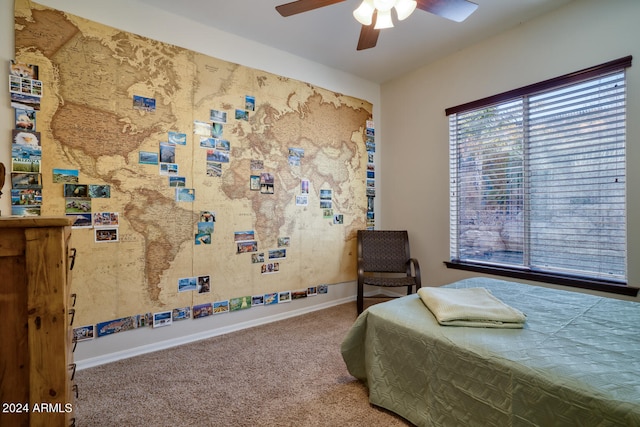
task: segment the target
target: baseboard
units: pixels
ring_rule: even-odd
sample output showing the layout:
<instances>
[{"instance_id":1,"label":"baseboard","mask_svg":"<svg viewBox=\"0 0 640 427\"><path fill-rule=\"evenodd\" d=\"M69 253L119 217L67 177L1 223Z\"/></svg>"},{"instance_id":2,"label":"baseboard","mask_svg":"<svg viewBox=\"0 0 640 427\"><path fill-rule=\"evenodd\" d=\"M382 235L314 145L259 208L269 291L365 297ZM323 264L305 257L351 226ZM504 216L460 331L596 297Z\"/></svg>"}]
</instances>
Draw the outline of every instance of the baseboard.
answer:
<instances>
[{"instance_id":1,"label":"baseboard","mask_svg":"<svg viewBox=\"0 0 640 427\"><path fill-rule=\"evenodd\" d=\"M75 361L77 370L85 369L148 353L170 348L209 338L285 319L328 308L334 306L355 301L355 296L349 296L278 313L249 320L213 328L203 331L178 337L156 341L152 343L128 348L123 350L102 354L98 356L85 358L81 358ZM129 331L123 333L97 339L93 341L116 339L117 335L132 334L138 331ZM147 330L139 333L144 333L155 332Z\"/></svg>"}]
</instances>

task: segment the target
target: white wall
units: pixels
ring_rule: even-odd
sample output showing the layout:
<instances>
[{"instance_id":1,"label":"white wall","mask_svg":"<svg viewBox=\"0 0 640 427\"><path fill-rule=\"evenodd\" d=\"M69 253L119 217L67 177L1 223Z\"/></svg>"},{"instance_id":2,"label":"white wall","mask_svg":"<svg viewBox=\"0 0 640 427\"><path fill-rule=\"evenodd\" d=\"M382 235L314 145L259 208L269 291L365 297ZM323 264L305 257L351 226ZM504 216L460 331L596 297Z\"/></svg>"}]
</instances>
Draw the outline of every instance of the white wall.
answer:
<instances>
[{"instance_id":1,"label":"white wall","mask_svg":"<svg viewBox=\"0 0 640 427\"><path fill-rule=\"evenodd\" d=\"M354 76L233 35L215 30L138 3L134 0L111 0L107 1L87 0L39 0L38 3L126 31L193 50L214 57L313 84L326 89L367 100L373 104L374 121L380 114L380 86ZM263 322L272 321L355 299L355 284L351 282L329 287L329 293L288 304L254 309L215 317L215 322L208 318L195 321L179 322L169 328L154 330L146 328L80 343L75 354L78 367L82 368L188 341L231 331ZM10 136L14 118L8 94L8 62L14 57L13 0L0 0L0 79L6 83L5 90L0 90L0 134L6 136L0 139L0 160L10 169ZM10 215L10 180L0 201L0 209L5 216ZM188 28L190 31L167 31L167 28ZM220 42L215 44L206 42L214 39Z\"/></svg>"},{"instance_id":2,"label":"white wall","mask_svg":"<svg viewBox=\"0 0 640 427\"><path fill-rule=\"evenodd\" d=\"M448 121L444 109L629 55L634 55L634 64L628 71L628 224L629 284L640 287L640 185L640 93L640 24L640 0L576 0L562 8L416 71L382 85L382 164L382 225L386 228L405 228L409 230L413 254L420 260L423 279L428 285L440 285L473 275L468 272L447 269L443 262L449 259Z\"/></svg>"}]
</instances>

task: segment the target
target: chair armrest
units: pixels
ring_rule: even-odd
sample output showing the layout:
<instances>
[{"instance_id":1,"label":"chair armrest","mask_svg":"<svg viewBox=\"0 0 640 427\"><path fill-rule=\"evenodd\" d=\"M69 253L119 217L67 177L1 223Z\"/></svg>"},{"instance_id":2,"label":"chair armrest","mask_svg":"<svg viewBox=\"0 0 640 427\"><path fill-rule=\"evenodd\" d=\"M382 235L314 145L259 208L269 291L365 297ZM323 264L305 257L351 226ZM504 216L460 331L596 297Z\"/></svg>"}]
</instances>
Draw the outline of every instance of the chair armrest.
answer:
<instances>
[{"instance_id":1,"label":"chair armrest","mask_svg":"<svg viewBox=\"0 0 640 427\"><path fill-rule=\"evenodd\" d=\"M413 266L413 270L415 274L414 276L416 279L416 289L419 289L421 286L421 276L419 264L418 260L415 258L411 258L407 261L407 265L408 275L411 275L411 269Z\"/></svg>"}]
</instances>

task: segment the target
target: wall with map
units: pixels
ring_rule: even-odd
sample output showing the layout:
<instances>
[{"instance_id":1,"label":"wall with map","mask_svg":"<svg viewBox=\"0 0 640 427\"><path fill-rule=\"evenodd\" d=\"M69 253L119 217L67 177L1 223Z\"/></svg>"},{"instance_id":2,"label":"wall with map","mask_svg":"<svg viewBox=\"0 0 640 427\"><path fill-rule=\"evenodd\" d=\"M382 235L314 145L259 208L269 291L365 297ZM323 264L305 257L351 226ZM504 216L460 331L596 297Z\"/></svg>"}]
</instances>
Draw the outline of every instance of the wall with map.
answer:
<instances>
[{"instance_id":1,"label":"wall with map","mask_svg":"<svg viewBox=\"0 0 640 427\"><path fill-rule=\"evenodd\" d=\"M372 144L372 104L362 100L132 34L33 3L17 0L15 4L15 61L37 65L43 93L36 120L41 140L42 215L70 215L79 220L72 239L79 255L73 274L73 291L79 295L75 318L78 325L96 325L95 336L154 322L159 326L188 317L245 309L328 291L326 286L355 279L355 230L367 227L367 172Z\"/></svg>"}]
</instances>

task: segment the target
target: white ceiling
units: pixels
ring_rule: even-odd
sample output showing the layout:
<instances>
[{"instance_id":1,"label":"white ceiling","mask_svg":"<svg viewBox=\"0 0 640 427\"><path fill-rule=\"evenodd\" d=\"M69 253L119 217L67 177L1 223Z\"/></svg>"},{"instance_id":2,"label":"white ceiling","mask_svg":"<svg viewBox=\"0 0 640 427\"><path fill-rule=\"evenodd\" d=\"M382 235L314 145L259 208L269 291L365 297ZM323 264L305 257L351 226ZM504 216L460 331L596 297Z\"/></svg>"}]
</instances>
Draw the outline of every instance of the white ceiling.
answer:
<instances>
[{"instance_id":1,"label":"white ceiling","mask_svg":"<svg viewBox=\"0 0 640 427\"><path fill-rule=\"evenodd\" d=\"M382 30L375 48L356 52L356 48L361 26L353 17L352 12L359 5L361 0L351 0L285 18L279 15L274 7L291 0L137 0L149 5L198 22L296 55L357 76L376 83L381 83L404 74L454 52L560 7L573 0L473 0L480 6L465 22L457 23L417 9L409 18L396 24L394 28Z\"/></svg>"}]
</instances>

